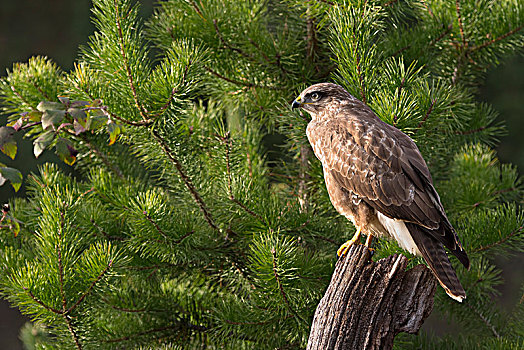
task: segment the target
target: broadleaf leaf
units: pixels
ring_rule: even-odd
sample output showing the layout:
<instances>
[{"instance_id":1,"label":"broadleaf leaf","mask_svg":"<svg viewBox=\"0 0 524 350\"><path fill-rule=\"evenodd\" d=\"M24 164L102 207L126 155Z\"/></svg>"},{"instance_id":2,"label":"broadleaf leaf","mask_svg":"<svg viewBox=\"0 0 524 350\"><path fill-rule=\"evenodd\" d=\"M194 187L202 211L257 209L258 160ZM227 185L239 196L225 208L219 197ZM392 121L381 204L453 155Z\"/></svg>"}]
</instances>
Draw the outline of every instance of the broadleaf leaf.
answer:
<instances>
[{"instance_id":1,"label":"broadleaf leaf","mask_svg":"<svg viewBox=\"0 0 524 350\"><path fill-rule=\"evenodd\" d=\"M38 158L47 147L53 140L56 134L52 131L47 131L39 136L33 143L34 143L34 156Z\"/></svg>"}]
</instances>

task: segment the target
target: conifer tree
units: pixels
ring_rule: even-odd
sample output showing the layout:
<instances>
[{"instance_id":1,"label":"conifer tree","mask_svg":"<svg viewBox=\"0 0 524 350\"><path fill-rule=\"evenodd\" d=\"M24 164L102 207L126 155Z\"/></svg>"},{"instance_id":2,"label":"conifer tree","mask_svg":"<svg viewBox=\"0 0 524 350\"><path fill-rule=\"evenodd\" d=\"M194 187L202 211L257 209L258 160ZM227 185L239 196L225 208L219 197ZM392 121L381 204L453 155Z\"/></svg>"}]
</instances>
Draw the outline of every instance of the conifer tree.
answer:
<instances>
[{"instance_id":1,"label":"conifer tree","mask_svg":"<svg viewBox=\"0 0 524 350\"><path fill-rule=\"evenodd\" d=\"M508 312L495 304L496 286L504 282L493 258L524 250L521 182L514 166L498 163L493 147L504 128L495 122L496 111L474 98L485 71L524 46L524 2L515 1L432 0L316 1L278 0L222 1L171 0L159 2L152 17L144 20L138 17L138 5L129 0L93 0L93 19L97 30L81 50L73 71L65 72L44 56L15 65L0 82L1 103L10 123L0 129L0 149L13 158L16 154L15 132L34 140L34 156L53 151L80 172L80 178L68 177L50 163L23 180L18 170L0 164L0 183L27 184L28 199L11 199L3 211L0 226L0 294L34 321L21 331L27 346L42 349L164 348L169 349L301 349L306 345L313 313L329 281L339 245L354 234L354 226L334 211L325 188L320 163L314 158L305 135L307 116L290 110L289 104L304 87L322 81L337 82L373 109L378 116L415 139L431 170L448 216L459 233L473 265L468 272L452 260L468 296L462 305L450 299L439 288L434 302L441 318L454 321L461 335L440 338L427 334L397 336L396 348L457 348L520 349L524 347L523 300ZM380 240L375 243L375 259L402 251L395 242ZM412 266L422 260L410 256Z\"/></svg>"}]
</instances>

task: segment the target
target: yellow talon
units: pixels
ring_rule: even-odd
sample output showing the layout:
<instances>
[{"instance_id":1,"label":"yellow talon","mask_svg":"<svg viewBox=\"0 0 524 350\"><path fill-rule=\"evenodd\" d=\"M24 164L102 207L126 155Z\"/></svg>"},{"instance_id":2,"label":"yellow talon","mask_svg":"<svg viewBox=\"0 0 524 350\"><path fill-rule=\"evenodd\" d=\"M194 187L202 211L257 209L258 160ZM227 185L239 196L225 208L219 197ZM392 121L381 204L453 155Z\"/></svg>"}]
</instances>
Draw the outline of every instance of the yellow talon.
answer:
<instances>
[{"instance_id":1,"label":"yellow talon","mask_svg":"<svg viewBox=\"0 0 524 350\"><path fill-rule=\"evenodd\" d=\"M347 241L342 245L340 247L337 252L337 255L340 256L344 254L348 251L350 247L356 243L359 244L361 235L360 228L357 228L357 230L352 239Z\"/></svg>"},{"instance_id":2,"label":"yellow talon","mask_svg":"<svg viewBox=\"0 0 524 350\"><path fill-rule=\"evenodd\" d=\"M369 248L371 250L370 246L373 236L370 234L368 234L365 244L365 246Z\"/></svg>"}]
</instances>

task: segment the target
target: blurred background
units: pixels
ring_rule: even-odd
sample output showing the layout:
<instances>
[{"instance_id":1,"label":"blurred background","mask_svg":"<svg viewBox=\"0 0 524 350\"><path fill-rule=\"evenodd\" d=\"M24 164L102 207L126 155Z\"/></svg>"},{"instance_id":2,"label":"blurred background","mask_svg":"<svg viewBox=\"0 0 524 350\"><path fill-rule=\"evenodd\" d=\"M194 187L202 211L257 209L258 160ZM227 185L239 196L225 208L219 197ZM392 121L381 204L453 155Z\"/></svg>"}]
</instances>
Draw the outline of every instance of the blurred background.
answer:
<instances>
[{"instance_id":1,"label":"blurred background","mask_svg":"<svg viewBox=\"0 0 524 350\"><path fill-rule=\"evenodd\" d=\"M86 43L94 28L90 21L91 0L48 0L44 1L26 0L1 0L0 5L0 76L5 76L7 69L11 70L14 62L26 62L30 56L40 55L49 57L65 71L70 71L78 54L78 46ZM479 89L478 100L492 105L499 113L499 120L506 125L507 135L502 138L497 150L500 160L505 163L511 163L517 166L521 175L524 170L524 53L520 55L508 58L487 73L484 84ZM0 300L0 349L10 349L17 350L23 348L19 338L19 330L29 320L14 309L5 301ZM524 253L510 258L512 269L504 269L505 284L500 288L501 295L500 302L509 308L519 297L519 289L524 281ZM0 152L0 162L21 170L25 177L28 173L37 171L38 164L59 159L48 151L37 160L33 157L31 141L25 140L19 147L19 152L14 162ZM0 187L0 204L4 203L15 194L9 184ZM142 7L142 14L146 19L152 12L154 0L140 0ZM510 263L509 258L496 262L502 267ZM0 125L5 125L6 117L0 113ZM25 192L23 186L16 196L23 196ZM63 163L58 162L66 171L70 171ZM435 326L446 328L446 324Z\"/></svg>"}]
</instances>

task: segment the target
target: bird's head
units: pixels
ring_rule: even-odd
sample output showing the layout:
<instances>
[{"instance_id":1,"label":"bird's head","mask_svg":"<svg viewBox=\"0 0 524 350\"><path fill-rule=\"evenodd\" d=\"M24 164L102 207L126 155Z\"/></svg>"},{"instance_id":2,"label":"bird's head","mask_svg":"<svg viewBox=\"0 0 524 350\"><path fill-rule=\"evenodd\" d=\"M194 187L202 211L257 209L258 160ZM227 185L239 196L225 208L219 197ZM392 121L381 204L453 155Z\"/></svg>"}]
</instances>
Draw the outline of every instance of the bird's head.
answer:
<instances>
[{"instance_id":1,"label":"bird's head","mask_svg":"<svg viewBox=\"0 0 524 350\"><path fill-rule=\"evenodd\" d=\"M340 86L332 83L320 83L311 86L302 91L300 95L293 101L292 108L301 108L306 111L314 118L327 112L336 112L331 109L338 109L348 101L355 100L355 98Z\"/></svg>"}]
</instances>

